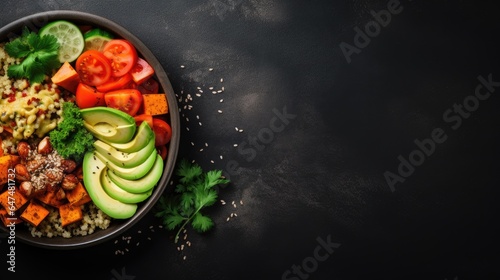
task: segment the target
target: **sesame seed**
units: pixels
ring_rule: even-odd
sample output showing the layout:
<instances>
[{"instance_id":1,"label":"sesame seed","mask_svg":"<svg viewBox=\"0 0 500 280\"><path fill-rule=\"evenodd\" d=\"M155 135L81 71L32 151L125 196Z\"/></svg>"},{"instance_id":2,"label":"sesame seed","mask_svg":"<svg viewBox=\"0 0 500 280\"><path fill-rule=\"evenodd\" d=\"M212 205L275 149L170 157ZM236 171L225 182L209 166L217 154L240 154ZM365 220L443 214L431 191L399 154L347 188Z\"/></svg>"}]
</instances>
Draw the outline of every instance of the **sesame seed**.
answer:
<instances>
[{"instance_id":1,"label":"sesame seed","mask_svg":"<svg viewBox=\"0 0 500 280\"><path fill-rule=\"evenodd\" d=\"M243 201L241 199L240 201L240 205L243 205Z\"/></svg>"},{"instance_id":2,"label":"sesame seed","mask_svg":"<svg viewBox=\"0 0 500 280\"><path fill-rule=\"evenodd\" d=\"M212 91L212 94L217 94L217 91Z\"/></svg>"},{"instance_id":3,"label":"sesame seed","mask_svg":"<svg viewBox=\"0 0 500 280\"><path fill-rule=\"evenodd\" d=\"M199 115L196 115L196 118L199 119L200 119Z\"/></svg>"},{"instance_id":4,"label":"sesame seed","mask_svg":"<svg viewBox=\"0 0 500 280\"><path fill-rule=\"evenodd\" d=\"M221 154L220 157L221 161L223 158L223 156Z\"/></svg>"},{"instance_id":5,"label":"sesame seed","mask_svg":"<svg viewBox=\"0 0 500 280\"><path fill-rule=\"evenodd\" d=\"M222 83L224 81L223 78L220 78L220 82Z\"/></svg>"},{"instance_id":6,"label":"sesame seed","mask_svg":"<svg viewBox=\"0 0 500 280\"><path fill-rule=\"evenodd\" d=\"M189 118L187 117L185 118L187 122L189 122Z\"/></svg>"},{"instance_id":7,"label":"sesame seed","mask_svg":"<svg viewBox=\"0 0 500 280\"><path fill-rule=\"evenodd\" d=\"M202 124L203 123L199 122L199 125L202 126Z\"/></svg>"},{"instance_id":8,"label":"sesame seed","mask_svg":"<svg viewBox=\"0 0 500 280\"><path fill-rule=\"evenodd\" d=\"M222 90L218 90L217 93L222 93Z\"/></svg>"},{"instance_id":9,"label":"sesame seed","mask_svg":"<svg viewBox=\"0 0 500 280\"><path fill-rule=\"evenodd\" d=\"M199 92L202 93L203 93L203 90L200 89Z\"/></svg>"},{"instance_id":10,"label":"sesame seed","mask_svg":"<svg viewBox=\"0 0 500 280\"><path fill-rule=\"evenodd\" d=\"M220 88L222 89L220 90L224 91L225 90L224 86Z\"/></svg>"},{"instance_id":11,"label":"sesame seed","mask_svg":"<svg viewBox=\"0 0 500 280\"><path fill-rule=\"evenodd\" d=\"M218 102L222 103L223 101L223 99L219 99L221 100Z\"/></svg>"},{"instance_id":12,"label":"sesame seed","mask_svg":"<svg viewBox=\"0 0 500 280\"><path fill-rule=\"evenodd\" d=\"M230 217L229 217L225 220L228 221L230 220Z\"/></svg>"},{"instance_id":13,"label":"sesame seed","mask_svg":"<svg viewBox=\"0 0 500 280\"><path fill-rule=\"evenodd\" d=\"M234 213L232 213L231 212L230 217L234 217Z\"/></svg>"},{"instance_id":14,"label":"sesame seed","mask_svg":"<svg viewBox=\"0 0 500 280\"><path fill-rule=\"evenodd\" d=\"M184 245L183 243L180 247L180 250L183 250L184 249Z\"/></svg>"},{"instance_id":15,"label":"sesame seed","mask_svg":"<svg viewBox=\"0 0 500 280\"><path fill-rule=\"evenodd\" d=\"M186 256L184 254L183 259L184 260L186 260Z\"/></svg>"},{"instance_id":16,"label":"sesame seed","mask_svg":"<svg viewBox=\"0 0 500 280\"><path fill-rule=\"evenodd\" d=\"M218 113L221 114L222 112L222 110L218 110Z\"/></svg>"},{"instance_id":17,"label":"sesame seed","mask_svg":"<svg viewBox=\"0 0 500 280\"><path fill-rule=\"evenodd\" d=\"M234 216L237 217L237 215L238 214L234 213Z\"/></svg>"},{"instance_id":18,"label":"sesame seed","mask_svg":"<svg viewBox=\"0 0 500 280\"><path fill-rule=\"evenodd\" d=\"M224 200L220 200L220 202L224 205L226 202Z\"/></svg>"},{"instance_id":19,"label":"sesame seed","mask_svg":"<svg viewBox=\"0 0 500 280\"><path fill-rule=\"evenodd\" d=\"M207 69L210 71L211 71L215 70L212 68Z\"/></svg>"},{"instance_id":20,"label":"sesame seed","mask_svg":"<svg viewBox=\"0 0 500 280\"><path fill-rule=\"evenodd\" d=\"M214 161L214 160L210 160L210 161L213 165Z\"/></svg>"},{"instance_id":21,"label":"sesame seed","mask_svg":"<svg viewBox=\"0 0 500 280\"><path fill-rule=\"evenodd\" d=\"M208 147L208 143L205 142L205 146Z\"/></svg>"},{"instance_id":22,"label":"sesame seed","mask_svg":"<svg viewBox=\"0 0 500 280\"><path fill-rule=\"evenodd\" d=\"M233 147L237 147L239 145L237 144L233 144Z\"/></svg>"},{"instance_id":23,"label":"sesame seed","mask_svg":"<svg viewBox=\"0 0 500 280\"><path fill-rule=\"evenodd\" d=\"M200 90L201 90L201 87L198 86L197 89Z\"/></svg>"},{"instance_id":24,"label":"sesame seed","mask_svg":"<svg viewBox=\"0 0 500 280\"><path fill-rule=\"evenodd\" d=\"M189 127L186 127L186 130L189 131Z\"/></svg>"},{"instance_id":25,"label":"sesame seed","mask_svg":"<svg viewBox=\"0 0 500 280\"><path fill-rule=\"evenodd\" d=\"M239 129L238 132L242 133L243 131L243 129Z\"/></svg>"},{"instance_id":26,"label":"sesame seed","mask_svg":"<svg viewBox=\"0 0 500 280\"><path fill-rule=\"evenodd\" d=\"M138 233L142 233L142 231L140 230L138 230Z\"/></svg>"},{"instance_id":27,"label":"sesame seed","mask_svg":"<svg viewBox=\"0 0 500 280\"><path fill-rule=\"evenodd\" d=\"M138 242L137 241L136 246L139 246L140 242Z\"/></svg>"},{"instance_id":28,"label":"sesame seed","mask_svg":"<svg viewBox=\"0 0 500 280\"><path fill-rule=\"evenodd\" d=\"M198 151L202 152L203 150L203 148L202 148Z\"/></svg>"},{"instance_id":29,"label":"sesame seed","mask_svg":"<svg viewBox=\"0 0 500 280\"><path fill-rule=\"evenodd\" d=\"M118 240L115 240L114 244L117 244L118 242Z\"/></svg>"},{"instance_id":30,"label":"sesame seed","mask_svg":"<svg viewBox=\"0 0 500 280\"><path fill-rule=\"evenodd\" d=\"M191 145L194 146L194 142L191 142Z\"/></svg>"},{"instance_id":31,"label":"sesame seed","mask_svg":"<svg viewBox=\"0 0 500 280\"><path fill-rule=\"evenodd\" d=\"M180 65L180 68L184 69L186 67L184 65Z\"/></svg>"},{"instance_id":32,"label":"sesame seed","mask_svg":"<svg viewBox=\"0 0 500 280\"><path fill-rule=\"evenodd\" d=\"M213 90L215 88L213 87L209 87L209 90Z\"/></svg>"},{"instance_id":33,"label":"sesame seed","mask_svg":"<svg viewBox=\"0 0 500 280\"><path fill-rule=\"evenodd\" d=\"M201 94L197 93L196 95L197 97L201 97Z\"/></svg>"}]
</instances>

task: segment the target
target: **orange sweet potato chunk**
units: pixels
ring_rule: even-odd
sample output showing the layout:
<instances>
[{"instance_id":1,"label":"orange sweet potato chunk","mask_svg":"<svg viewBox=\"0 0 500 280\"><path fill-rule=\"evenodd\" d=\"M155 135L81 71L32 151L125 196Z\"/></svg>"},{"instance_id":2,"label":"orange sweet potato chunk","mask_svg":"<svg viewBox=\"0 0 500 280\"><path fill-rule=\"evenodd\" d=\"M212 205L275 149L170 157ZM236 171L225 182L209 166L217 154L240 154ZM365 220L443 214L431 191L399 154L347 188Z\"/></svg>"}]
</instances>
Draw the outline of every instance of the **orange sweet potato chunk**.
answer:
<instances>
[{"instance_id":1,"label":"orange sweet potato chunk","mask_svg":"<svg viewBox=\"0 0 500 280\"><path fill-rule=\"evenodd\" d=\"M91 201L91 199L82 183L78 183L78 184L73 190L69 191L66 192L66 197L71 205L79 206Z\"/></svg>"},{"instance_id":2,"label":"orange sweet potato chunk","mask_svg":"<svg viewBox=\"0 0 500 280\"><path fill-rule=\"evenodd\" d=\"M0 194L0 206L1 204L5 210L14 212L21 208L28 200L25 196L24 196L16 189L13 191L6 190Z\"/></svg>"},{"instance_id":3,"label":"orange sweet potato chunk","mask_svg":"<svg viewBox=\"0 0 500 280\"><path fill-rule=\"evenodd\" d=\"M160 115L167 114L168 112L168 106L166 98L166 95L163 93L159 93L157 94L143 94L143 113L146 114L155 116L156 115Z\"/></svg>"},{"instance_id":4,"label":"orange sweet potato chunk","mask_svg":"<svg viewBox=\"0 0 500 280\"><path fill-rule=\"evenodd\" d=\"M31 200L26 209L22 212L21 217L22 219L36 227L37 226L48 216L49 212L49 210L44 207L40 204L34 200Z\"/></svg>"},{"instance_id":5,"label":"orange sweet potato chunk","mask_svg":"<svg viewBox=\"0 0 500 280\"><path fill-rule=\"evenodd\" d=\"M83 219L83 214L80 206L73 205L69 203L68 203L59 207L59 212L61 219L61 223L63 227L68 225L79 221Z\"/></svg>"}]
</instances>

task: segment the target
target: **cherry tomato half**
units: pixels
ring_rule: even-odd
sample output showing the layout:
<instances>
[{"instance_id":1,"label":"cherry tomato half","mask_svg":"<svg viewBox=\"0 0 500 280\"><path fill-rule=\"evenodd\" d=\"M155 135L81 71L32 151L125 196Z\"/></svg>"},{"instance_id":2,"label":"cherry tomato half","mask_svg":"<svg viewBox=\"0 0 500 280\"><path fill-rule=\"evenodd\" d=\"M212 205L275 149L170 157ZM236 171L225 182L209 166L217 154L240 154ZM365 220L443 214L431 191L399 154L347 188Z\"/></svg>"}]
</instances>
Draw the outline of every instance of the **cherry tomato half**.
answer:
<instances>
[{"instance_id":1,"label":"cherry tomato half","mask_svg":"<svg viewBox=\"0 0 500 280\"><path fill-rule=\"evenodd\" d=\"M108 81L111 76L112 72L111 66L109 61L103 54L98 51L94 50L88 50L81 54L78 58L76 62L75 68L82 82L88 85L93 86L97 86L103 84Z\"/></svg>"},{"instance_id":2,"label":"cherry tomato half","mask_svg":"<svg viewBox=\"0 0 500 280\"><path fill-rule=\"evenodd\" d=\"M169 124L163 120L158 118L153 118L153 130L155 134L155 146L163 146L170 142L172 134L172 132L171 128Z\"/></svg>"},{"instance_id":3,"label":"cherry tomato half","mask_svg":"<svg viewBox=\"0 0 500 280\"><path fill-rule=\"evenodd\" d=\"M154 70L145 60L141 58L137 58L137 61L135 65L132 69L131 72L133 79L138 86L153 76L154 72Z\"/></svg>"},{"instance_id":4,"label":"cherry tomato half","mask_svg":"<svg viewBox=\"0 0 500 280\"><path fill-rule=\"evenodd\" d=\"M80 109L88 108L98 106L105 106L104 94L93 87L80 82L77 87L75 97L75 101L77 105Z\"/></svg>"},{"instance_id":5,"label":"cherry tomato half","mask_svg":"<svg viewBox=\"0 0 500 280\"><path fill-rule=\"evenodd\" d=\"M108 58L111 62L112 76L117 77L123 76L127 73L136 65L137 59L137 53L135 48L129 41L121 39L113 39L108 42L104 47L103 52L104 56Z\"/></svg>"},{"instance_id":6,"label":"cherry tomato half","mask_svg":"<svg viewBox=\"0 0 500 280\"><path fill-rule=\"evenodd\" d=\"M152 94L159 93L159 85L157 81L153 78L149 78L138 86L137 89L142 92L140 93L147 94Z\"/></svg>"},{"instance_id":7,"label":"cherry tomato half","mask_svg":"<svg viewBox=\"0 0 500 280\"><path fill-rule=\"evenodd\" d=\"M137 126L139 126L143 121L147 122L150 127L153 128L153 116L149 114L142 114L134 116L135 121Z\"/></svg>"},{"instance_id":8,"label":"cherry tomato half","mask_svg":"<svg viewBox=\"0 0 500 280\"><path fill-rule=\"evenodd\" d=\"M142 104L142 99L143 101L142 94L136 89L122 89L118 90L105 93L104 96L106 106L120 110L132 116L135 116L139 110Z\"/></svg>"},{"instance_id":9,"label":"cherry tomato half","mask_svg":"<svg viewBox=\"0 0 500 280\"><path fill-rule=\"evenodd\" d=\"M166 145L164 145L156 147L158 153L159 153L163 160L165 160L167 156L168 151Z\"/></svg>"},{"instance_id":10,"label":"cherry tomato half","mask_svg":"<svg viewBox=\"0 0 500 280\"><path fill-rule=\"evenodd\" d=\"M131 74L127 73L126 74L120 77L112 77L105 83L96 87L99 91L103 92L107 92L119 89L128 88L128 85L132 82L132 78Z\"/></svg>"}]
</instances>

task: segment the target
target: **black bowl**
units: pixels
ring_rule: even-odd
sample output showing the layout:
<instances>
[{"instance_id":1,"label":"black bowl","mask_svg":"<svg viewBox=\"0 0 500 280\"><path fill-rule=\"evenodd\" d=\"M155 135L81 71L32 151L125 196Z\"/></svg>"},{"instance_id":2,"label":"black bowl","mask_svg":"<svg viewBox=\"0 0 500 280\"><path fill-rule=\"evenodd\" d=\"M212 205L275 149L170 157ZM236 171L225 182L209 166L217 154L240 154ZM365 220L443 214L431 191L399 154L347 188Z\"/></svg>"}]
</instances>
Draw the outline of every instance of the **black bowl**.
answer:
<instances>
[{"instance_id":1,"label":"black bowl","mask_svg":"<svg viewBox=\"0 0 500 280\"><path fill-rule=\"evenodd\" d=\"M33 237L27 229L17 228L15 233L16 239L22 242L36 246L45 248L58 249L72 249L93 246L117 237L136 223L150 211L164 191L174 170L179 145L180 133L180 123L177 104L174 91L166 73L159 62L153 54L139 39L129 32L123 27L109 20L102 17L82 12L61 10L42 12L21 18L1 28L0 29L0 42L5 42L21 34L23 27L26 26L32 31L38 31L41 27L50 22L56 20L67 20L78 25L89 25L101 28L110 32L116 36L129 40L136 48L139 54L154 67L156 78L159 81L161 90L165 92L169 106L169 120L172 130L172 137L168 149L168 153L163 174L154 191L148 200L140 204L135 215L129 219L123 220L113 220L110 226L104 230L97 230L92 234L85 236L77 236L69 238L57 237ZM5 231L8 230L2 225L0 228Z\"/></svg>"}]
</instances>

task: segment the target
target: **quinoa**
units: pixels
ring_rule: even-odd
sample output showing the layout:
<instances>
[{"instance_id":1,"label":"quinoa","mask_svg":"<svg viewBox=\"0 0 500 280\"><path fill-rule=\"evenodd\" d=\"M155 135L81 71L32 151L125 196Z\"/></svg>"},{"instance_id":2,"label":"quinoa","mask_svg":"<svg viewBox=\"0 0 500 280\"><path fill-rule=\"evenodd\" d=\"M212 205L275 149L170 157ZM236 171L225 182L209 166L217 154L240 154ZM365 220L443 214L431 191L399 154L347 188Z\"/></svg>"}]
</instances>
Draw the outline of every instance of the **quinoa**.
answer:
<instances>
[{"instance_id":1,"label":"quinoa","mask_svg":"<svg viewBox=\"0 0 500 280\"><path fill-rule=\"evenodd\" d=\"M108 228L111 222L111 218L100 210L92 201L81 206L84 215L82 220L64 227L61 226L61 221L57 208L49 207L50 214L36 227L29 225L28 227L30 232L33 237L46 237L50 238L57 237L70 238L74 236L85 236L94 233L96 230Z\"/></svg>"}]
</instances>

